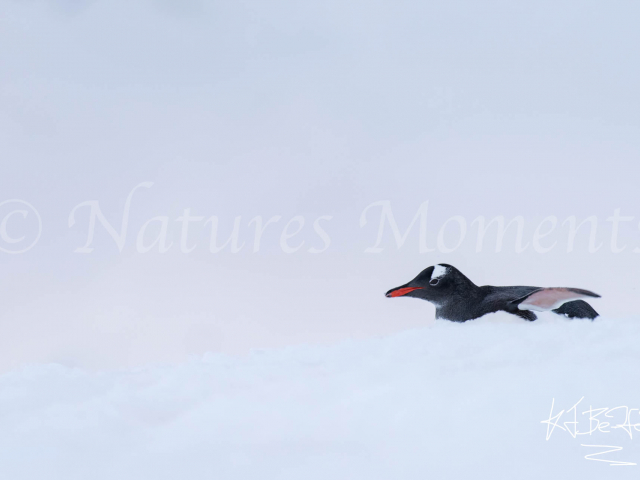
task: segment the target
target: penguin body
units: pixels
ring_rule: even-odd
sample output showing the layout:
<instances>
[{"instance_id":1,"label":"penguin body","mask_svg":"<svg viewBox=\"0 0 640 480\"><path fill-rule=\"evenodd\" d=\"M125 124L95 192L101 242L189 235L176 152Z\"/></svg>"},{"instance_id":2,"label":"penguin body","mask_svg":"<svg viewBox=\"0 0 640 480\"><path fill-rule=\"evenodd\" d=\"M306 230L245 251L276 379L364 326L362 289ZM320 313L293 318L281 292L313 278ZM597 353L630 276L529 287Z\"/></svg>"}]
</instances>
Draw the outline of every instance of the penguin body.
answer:
<instances>
[{"instance_id":1,"label":"penguin body","mask_svg":"<svg viewBox=\"0 0 640 480\"><path fill-rule=\"evenodd\" d=\"M409 283L390 290L386 293L387 297L409 296L426 300L436 305L436 318L459 322L476 319L489 313L504 311L530 321L537 320L536 311L550 311L571 318L582 318L595 319L599 314L581 298L596 298L600 296L587 290L572 288L544 288L528 286L477 286L452 265L440 264L425 269Z\"/></svg>"}]
</instances>

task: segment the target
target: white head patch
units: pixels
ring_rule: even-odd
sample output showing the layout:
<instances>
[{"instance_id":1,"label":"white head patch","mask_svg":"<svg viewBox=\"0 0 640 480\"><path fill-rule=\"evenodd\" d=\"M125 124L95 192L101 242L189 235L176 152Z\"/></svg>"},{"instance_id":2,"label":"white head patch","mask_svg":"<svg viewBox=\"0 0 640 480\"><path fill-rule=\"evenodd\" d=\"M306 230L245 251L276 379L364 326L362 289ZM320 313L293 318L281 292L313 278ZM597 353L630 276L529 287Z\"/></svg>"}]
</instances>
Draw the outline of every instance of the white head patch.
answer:
<instances>
[{"instance_id":1,"label":"white head patch","mask_svg":"<svg viewBox=\"0 0 640 480\"><path fill-rule=\"evenodd\" d=\"M448 267L439 264L434 266L434 269L432 273L431 280L437 279L441 278L447 274L449 270Z\"/></svg>"}]
</instances>

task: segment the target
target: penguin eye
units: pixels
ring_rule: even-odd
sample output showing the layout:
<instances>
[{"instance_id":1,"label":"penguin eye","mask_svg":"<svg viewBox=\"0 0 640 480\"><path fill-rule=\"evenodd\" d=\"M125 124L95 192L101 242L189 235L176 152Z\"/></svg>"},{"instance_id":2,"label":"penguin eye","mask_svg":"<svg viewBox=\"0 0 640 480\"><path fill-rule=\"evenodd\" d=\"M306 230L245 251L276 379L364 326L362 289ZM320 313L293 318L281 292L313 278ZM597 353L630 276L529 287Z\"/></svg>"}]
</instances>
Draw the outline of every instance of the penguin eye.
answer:
<instances>
[{"instance_id":1,"label":"penguin eye","mask_svg":"<svg viewBox=\"0 0 640 480\"><path fill-rule=\"evenodd\" d=\"M434 279L429 282L429 283L431 286L435 286L439 284L439 279Z\"/></svg>"}]
</instances>

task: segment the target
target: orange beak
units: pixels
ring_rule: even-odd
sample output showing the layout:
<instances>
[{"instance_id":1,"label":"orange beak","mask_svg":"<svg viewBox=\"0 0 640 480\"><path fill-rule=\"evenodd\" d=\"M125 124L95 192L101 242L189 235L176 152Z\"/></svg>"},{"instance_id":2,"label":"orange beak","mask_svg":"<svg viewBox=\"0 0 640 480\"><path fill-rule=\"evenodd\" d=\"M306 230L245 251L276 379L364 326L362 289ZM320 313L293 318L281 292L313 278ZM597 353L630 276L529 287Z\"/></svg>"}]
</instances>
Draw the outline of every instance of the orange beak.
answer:
<instances>
[{"instance_id":1,"label":"orange beak","mask_svg":"<svg viewBox=\"0 0 640 480\"><path fill-rule=\"evenodd\" d=\"M386 293L386 297L397 297L406 295L406 294L415 290L421 289L424 287L405 287L403 288L399 288L394 290L390 290L390 291Z\"/></svg>"}]
</instances>

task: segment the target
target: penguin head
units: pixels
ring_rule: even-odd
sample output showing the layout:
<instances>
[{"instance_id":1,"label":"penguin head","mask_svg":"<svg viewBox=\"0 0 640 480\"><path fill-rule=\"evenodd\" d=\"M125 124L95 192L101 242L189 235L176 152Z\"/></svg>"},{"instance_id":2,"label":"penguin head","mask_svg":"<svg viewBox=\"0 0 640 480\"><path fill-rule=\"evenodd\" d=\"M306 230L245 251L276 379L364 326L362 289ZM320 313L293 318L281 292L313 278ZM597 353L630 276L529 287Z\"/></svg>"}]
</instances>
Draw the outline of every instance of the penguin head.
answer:
<instances>
[{"instance_id":1,"label":"penguin head","mask_svg":"<svg viewBox=\"0 0 640 480\"><path fill-rule=\"evenodd\" d=\"M421 272L412 280L404 285L391 289L386 293L386 297L400 297L402 296L420 298L428 301L437 305L443 305L449 299L453 297L464 286L471 282L453 266L446 264L439 264L437 265L428 267Z\"/></svg>"}]
</instances>

